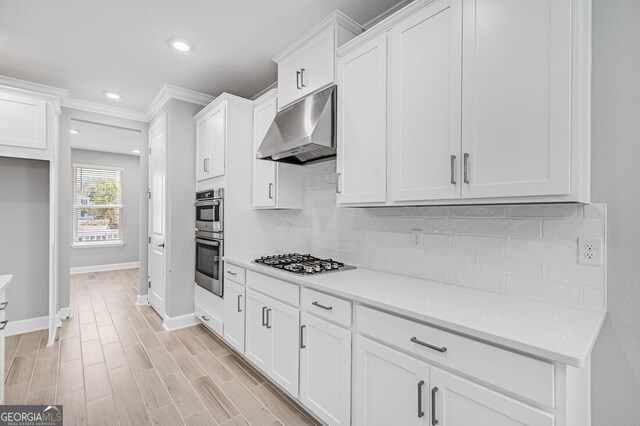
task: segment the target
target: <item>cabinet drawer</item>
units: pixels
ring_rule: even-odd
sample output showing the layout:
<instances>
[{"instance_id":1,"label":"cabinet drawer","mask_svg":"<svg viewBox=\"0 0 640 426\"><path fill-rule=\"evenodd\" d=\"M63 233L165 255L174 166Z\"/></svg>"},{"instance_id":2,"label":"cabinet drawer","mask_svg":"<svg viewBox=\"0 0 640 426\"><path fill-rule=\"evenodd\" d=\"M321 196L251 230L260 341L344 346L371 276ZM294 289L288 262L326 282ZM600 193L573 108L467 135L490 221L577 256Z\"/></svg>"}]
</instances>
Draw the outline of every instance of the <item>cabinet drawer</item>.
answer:
<instances>
[{"instance_id":1,"label":"cabinet drawer","mask_svg":"<svg viewBox=\"0 0 640 426\"><path fill-rule=\"evenodd\" d=\"M327 294L304 288L301 291L301 308L318 316L323 317L342 325L349 327L351 323L352 302L348 301Z\"/></svg>"},{"instance_id":2,"label":"cabinet drawer","mask_svg":"<svg viewBox=\"0 0 640 426\"><path fill-rule=\"evenodd\" d=\"M224 277L233 281L240 284L245 284L245 269L232 264L226 263L224 265Z\"/></svg>"},{"instance_id":3,"label":"cabinet drawer","mask_svg":"<svg viewBox=\"0 0 640 426\"><path fill-rule=\"evenodd\" d=\"M533 401L552 407L554 403L554 368L553 364L503 349L430 326L358 305L356 313L359 332L365 334L414 354L419 357L433 361L461 372L482 381L489 383Z\"/></svg>"},{"instance_id":4,"label":"cabinet drawer","mask_svg":"<svg viewBox=\"0 0 640 426\"><path fill-rule=\"evenodd\" d=\"M223 321L219 318L212 314L204 307L196 303L195 308L195 315L202 324L216 333L220 336L223 336Z\"/></svg>"},{"instance_id":5,"label":"cabinet drawer","mask_svg":"<svg viewBox=\"0 0 640 426\"><path fill-rule=\"evenodd\" d=\"M246 271L246 286L256 290L273 298L297 307L299 306L299 286L292 284L251 271Z\"/></svg>"}]
</instances>

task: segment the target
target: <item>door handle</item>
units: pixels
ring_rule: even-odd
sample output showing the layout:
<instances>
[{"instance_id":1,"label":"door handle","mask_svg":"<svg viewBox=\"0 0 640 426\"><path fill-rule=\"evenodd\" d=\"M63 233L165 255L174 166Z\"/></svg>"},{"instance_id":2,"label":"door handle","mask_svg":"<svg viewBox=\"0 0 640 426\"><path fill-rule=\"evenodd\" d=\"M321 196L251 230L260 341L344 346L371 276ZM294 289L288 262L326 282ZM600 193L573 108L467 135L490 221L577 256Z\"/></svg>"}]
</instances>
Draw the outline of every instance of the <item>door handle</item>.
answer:
<instances>
[{"instance_id":1,"label":"door handle","mask_svg":"<svg viewBox=\"0 0 640 426\"><path fill-rule=\"evenodd\" d=\"M262 326L266 326L267 324L265 320L265 313L267 309L267 306L264 306L262 309Z\"/></svg>"},{"instance_id":2,"label":"door handle","mask_svg":"<svg viewBox=\"0 0 640 426\"><path fill-rule=\"evenodd\" d=\"M431 392L431 425L434 426L438 424L438 420L436 418L436 394L438 390L438 387L434 387Z\"/></svg>"},{"instance_id":3,"label":"door handle","mask_svg":"<svg viewBox=\"0 0 640 426\"><path fill-rule=\"evenodd\" d=\"M304 337L303 332L306 325L301 325L300 330L300 348L303 349L307 347L304 344Z\"/></svg>"},{"instance_id":4,"label":"door handle","mask_svg":"<svg viewBox=\"0 0 640 426\"><path fill-rule=\"evenodd\" d=\"M447 351L447 347L439 347L417 339L417 337L413 337L409 340L412 342L428 348L439 352L443 353Z\"/></svg>"},{"instance_id":5,"label":"door handle","mask_svg":"<svg viewBox=\"0 0 640 426\"><path fill-rule=\"evenodd\" d=\"M301 69L301 85L303 88L306 87L305 80L305 75L306 69L302 68Z\"/></svg>"},{"instance_id":6,"label":"door handle","mask_svg":"<svg viewBox=\"0 0 640 426\"><path fill-rule=\"evenodd\" d=\"M456 155L451 155L450 172L450 183L456 186L455 171Z\"/></svg>"},{"instance_id":7,"label":"door handle","mask_svg":"<svg viewBox=\"0 0 640 426\"><path fill-rule=\"evenodd\" d=\"M8 301L6 301L0 304L0 310L4 310L8 304Z\"/></svg>"},{"instance_id":8,"label":"door handle","mask_svg":"<svg viewBox=\"0 0 640 426\"><path fill-rule=\"evenodd\" d=\"M267 309L266 314L266 328L268 329L272 328L271 324L270 323L270 315L271 309Z\"/></svg>"},{"instance_id":9,"label":"door handle","mask_svg":"<svg viewBox=\"0 0 640 426\"><path fill-rule=\"evenodd\" d=\"M301 80L301 71L297 70L299 71L296 71L296 83L297 89L301 90L300 78Z\"/></svg>"},{"instance_id":10,"label":"door handle","mask_svg":"<svg viewBox=\"0 0 640 426\"><path fill-rule=\"evenodd\" d=\"M417 385L418 399L418 418L422 418L424 415L422 399L423 400L422 390L424 385L424 381L420 380Z\"/></svg>"},{"instance_id":11,"label":"door handle","mask_svg":"<svg viewBox=\"0 0 640 426\"><path fill-rule=\"evenodd\" d=\"M463 158L464 166L463 164L464 172L464 183L469 184L469 176L468 172L469 166L468 167L469 157L469 153L464 153Z\"/></svg>"},{"instance_id":12,"label":"door handle","mask_svg":"<svg viewBox=\"0 0 640 426\"><path fill-rule=\"evenodd\" d=\"M273 187L273 183L269 183L268 190L268 195L269 199L273 199L273 195L272 193Z\"/></svg>"},{"instance_id":13,"label":"door handle","mask_svg":"<svg viewBox=\"0 0 640 426\"><path fill-rule=\"evenodd\" d=\"M237 310L238 312L242 312L241 307L241 299L242 295L238 295L237 302Z\"/></svg>"}]
</instances>

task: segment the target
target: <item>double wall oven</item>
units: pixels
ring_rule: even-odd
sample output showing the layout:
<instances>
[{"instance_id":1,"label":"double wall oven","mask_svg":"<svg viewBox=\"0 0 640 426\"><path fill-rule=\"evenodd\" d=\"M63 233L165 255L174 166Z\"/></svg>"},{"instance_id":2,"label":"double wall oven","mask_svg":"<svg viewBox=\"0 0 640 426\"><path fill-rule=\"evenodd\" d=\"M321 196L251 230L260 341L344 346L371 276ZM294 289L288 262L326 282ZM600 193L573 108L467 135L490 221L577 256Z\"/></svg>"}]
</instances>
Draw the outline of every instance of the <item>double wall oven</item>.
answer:
<instances>
[{"instance_id":1,"label":"double wall oven","mask_svg":"<svg viewBox=\"0 0 640 426\"><path fill-rule=\"evenodd\" d=\"M224 229L223 225L224 209L224 190L220 188L196 193L196 219L195 242L196 248L195 281L197 285L221 297L223 296L223 263L222 259L224 251Z\"/></svg>"}]
</instances>

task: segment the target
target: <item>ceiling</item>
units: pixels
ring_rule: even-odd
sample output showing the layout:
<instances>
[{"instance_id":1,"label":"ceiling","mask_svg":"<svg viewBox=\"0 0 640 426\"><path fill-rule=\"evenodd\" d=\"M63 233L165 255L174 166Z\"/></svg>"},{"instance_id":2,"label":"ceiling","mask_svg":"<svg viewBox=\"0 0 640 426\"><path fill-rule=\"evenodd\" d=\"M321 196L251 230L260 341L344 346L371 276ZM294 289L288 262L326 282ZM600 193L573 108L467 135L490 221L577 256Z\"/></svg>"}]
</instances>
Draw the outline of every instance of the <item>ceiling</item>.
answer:
<instances>
[{"instance_id":1,"label":"ceiling","mask_svg":"<svg viewBox=\"0 0 640 426\"><path fill-rule=\"evenodd\" d=\"M96 151L139 156L140 142L141 136L139 131L82 121L71 119L71 129L77 131L77 134L71 134L71 148Z\"/></svg>"},{"instance_id":2,"label":"ceiling","mask_svg":"<svg viewBox=\"0 0 640 426\"><path fill-rule=\"evenodd\" d=\"M71 97L143 111L164 83L170 84L216 96L225 91L244 97L251 97L276 80L276 66L270 59L337 8L360 23L368 22L402 0L98 0L1 0L0 8L0 75L68 89ZM194 46L190 53L181 53L169 47L168 40L175 36L187 38ZM108 100L103 91L115 91L123 96L119 101Z\"/></svg>"}]
</instances>

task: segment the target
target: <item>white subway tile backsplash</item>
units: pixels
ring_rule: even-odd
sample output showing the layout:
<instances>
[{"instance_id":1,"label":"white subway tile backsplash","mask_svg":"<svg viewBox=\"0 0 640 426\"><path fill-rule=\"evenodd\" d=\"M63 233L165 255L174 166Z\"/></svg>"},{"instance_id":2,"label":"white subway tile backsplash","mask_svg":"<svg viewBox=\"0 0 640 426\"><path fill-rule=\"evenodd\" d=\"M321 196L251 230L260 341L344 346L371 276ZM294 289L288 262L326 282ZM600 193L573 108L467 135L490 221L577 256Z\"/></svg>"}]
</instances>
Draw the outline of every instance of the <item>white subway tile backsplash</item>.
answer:
<instances>
[{"instance_id":1,"label":"white subway tile backsplash","mask_svg":"<svg viewBox=\"0 0 640 426\"><path fill-rule=\"evenodd\" d=\"M504 253L505 240L503 238L479 236L450 236L450 247L454 249L468 250L472 250L480 252L484 252L501 254Z\"/></svg>"},{"instance_id":2,"label":"white subway tile backsplash","mask_svg":"<svg viewBox=\"0 0 640 426\"><path fill-rule=\"evenodd\" d=\"M476 232L479 235L501 236L508 237L531 238L540 238L542 230L540 220L524 220L502 219L486 219L477 221Z\"/></svg>"},{"instance_id":3,"label":"white subway tile backsplash","mask_svg":"<svg viewBox=\"0 0 640 426\"><path fill-rule=\"evenodd\" d=\"M603 310L606 303L604 267L577 264L577 238L582 237L604 238L606 210L605 204L577 205L448 206L357 208L336 208L335 181L335 161L306 166L307 176L303 211L261 211L267 223L273 223L271 230L278 252L308 252L321 257L331 257L350 264L447 283L495 292L505 292L513 295L560 304ZM423 247L415 247L411 230L423 230Z\"/></svg>"}]
</instances>

